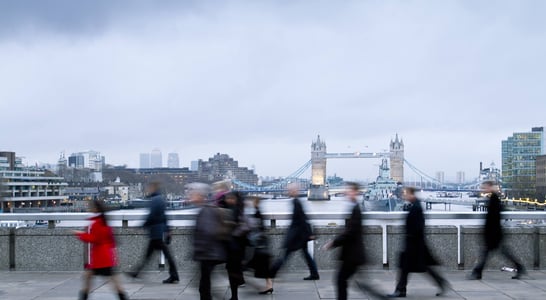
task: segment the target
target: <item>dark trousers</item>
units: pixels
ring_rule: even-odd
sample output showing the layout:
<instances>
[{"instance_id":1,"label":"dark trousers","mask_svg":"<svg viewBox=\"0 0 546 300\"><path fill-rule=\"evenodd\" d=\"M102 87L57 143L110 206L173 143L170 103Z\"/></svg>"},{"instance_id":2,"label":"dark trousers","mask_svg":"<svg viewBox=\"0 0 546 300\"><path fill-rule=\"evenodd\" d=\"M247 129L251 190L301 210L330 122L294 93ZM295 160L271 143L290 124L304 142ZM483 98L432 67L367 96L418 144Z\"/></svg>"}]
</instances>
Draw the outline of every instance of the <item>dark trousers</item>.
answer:
<instances>
[{"instance_id":1,"label":"dark trousers","mask_svg":"<svg viewBox=\"0 0 546 300\"><path fill-rule=\"evenodd\" d=\"M245 239L239 238L235 238L231 242L228 248L228 256L226 265L231 293L231 300L238 300L238 287L245 282L243 272L243 267L242 262L244 258L245 254Z\"/></svg>"},{"instance_id":2,"label":"dark trousers","mask_svg":"<svg viewBox=\"0 0 546 300\"><path fill-rule=\"evenodd\" d=\"M219 262L213 261L209 261L205 260L200 262L200 279L199 286L200 300L212 300L211 287L211 275L214 268Z\"/></svg>"},{"instance_id":3,"label":"dark trousers","mask_svg":"<svg viewBox=\"0 0 546 300\"><path fill-rule=\"evenodd\" d=\"M410 273L407 269L403 268L399 269L398 280L396 287L396 290L403 293L406 293L406 289L408 281L409 273ZM440 288L444 287L444 285L446 281L438 272L429 266L426 266L426 271L432 278Z\"/></svg>"},{"instance_id":4,"label":"dark trousers","mask_svg":"<svg viewBox=\"0 0 546 300\"><path fill-rule=\"evenodd\" d=\"M142 270L151 257L154 251L159 250L163 253L169 265L169 273L171 277L178 278L178 274L175 261L171 255L167 245L166 245L162 239L155 239L149 241L148 247L146 251L145 257L139 266L136 271L137 274Z\"/></svg>"},{"instance_id":5,"label":"dark trousers","mask_svg":"<svg viewBox=\"0 0 546 300\"><path fill-rule=\"evenodd\" d=\"M473 269L473 273L482 275L481 274L486 264L489 255L491 251L496 250L494 249L489 249L485 248L481 253L479 261L475 268ZM520 272L523 268L522 264L519 261L505 245L501 243L500 248L501 253L513 263L518 270Z\"/></svg>"},{"instance_id":6,"label":"dark trousers","mask_svg":"<svg viewBox=\"0 0 546 300\"><path fill-rule=\"evenodd\" d=\"M337 299L340 300L346 300L348 296L347 290L348 284L348 279L353 276L356 272L358 268L359 267L355 264L354 264L343 262L338 272L337 277Z\"/></svg>"},{"instance_id":7,"label":"dark trousers","mask_svg":"<svg viewBox=\"0 0 546 300\"><path fill-rule=\"evenodd\" d=\"M317 266L315 262L309 253L307 245L307 243L301 250L307 265L309 269L311 277L312 276L319 276ZM281 258L277 259L273 265L271 271L272 277L274 278L281 267L287 260L292 252L298 251L296 250L286 250L284 254Z\"/></svg>"}]
</instances>

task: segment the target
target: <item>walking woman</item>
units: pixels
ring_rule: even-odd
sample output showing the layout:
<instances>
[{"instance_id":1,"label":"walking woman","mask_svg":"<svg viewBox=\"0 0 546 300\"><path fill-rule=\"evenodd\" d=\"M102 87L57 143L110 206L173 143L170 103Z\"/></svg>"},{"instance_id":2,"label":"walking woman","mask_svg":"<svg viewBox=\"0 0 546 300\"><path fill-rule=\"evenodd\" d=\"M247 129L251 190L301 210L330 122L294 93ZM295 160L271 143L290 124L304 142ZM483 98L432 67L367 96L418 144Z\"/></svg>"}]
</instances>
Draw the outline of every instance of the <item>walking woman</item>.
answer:
<instances>
[{"instance_id":1,"label":"walking woman","mask_svg":"<svg viewBox=\"0 0 546 300\"><path fill-rule=\"evenodd\" d=\"M267 237L266 230L263 217L259 208L260 198L257 197L253 199L253 205L255 209L255 212L253 216L256 223L255 228L249 237L250 242L254 248L254 253L252 259L248 262L248 267L253 269L255 278L261 278L265 279L266 285L265 289L264 289L258 293L264 295L273 293L273 281L270 274L271 255L269 249L269 241Z\"/></svg>"},{"instance_id":2,"label":"walking woman","mask_svg":"<svg viewBox=\"0 0 546 300\"><path fill-rule=\"evenodd\" d=\"M119 280L113 269L116 265L115 241L111 227L108 226L105 214L105 208L103 204L100 200L93 200L90 204L90 211L98 214L90 218L91 222L88 232L80 231L75 231L76 236L85 243L91 244L90 257L90 261L86 268L83 279L83 288L80 293L80 300L84 300L88 299L89 290L90 291L92 276L105 276L109 277L117 292L120 300L128 299L122 288Z\"/></svg>"},{"instance_id":3,"label":"walking woman","mask_svg":"<svg viewBox=\"0 0 546 300\"><path fill-rule=\"evenodd\" d=\"M220 203L220 206L231 210L235 226L232 232L231 237L227 245L227 259L226 268L228 272L228 275L231 292L231 300L238 300L238 287L245 283L243 272L243 261L245 254L245 248L247 244L247 236L250 230L250 227L244 213L244 200L241 194L237 192L230 192L225 195L224 203Z\"/></svg>"}]
</instances>

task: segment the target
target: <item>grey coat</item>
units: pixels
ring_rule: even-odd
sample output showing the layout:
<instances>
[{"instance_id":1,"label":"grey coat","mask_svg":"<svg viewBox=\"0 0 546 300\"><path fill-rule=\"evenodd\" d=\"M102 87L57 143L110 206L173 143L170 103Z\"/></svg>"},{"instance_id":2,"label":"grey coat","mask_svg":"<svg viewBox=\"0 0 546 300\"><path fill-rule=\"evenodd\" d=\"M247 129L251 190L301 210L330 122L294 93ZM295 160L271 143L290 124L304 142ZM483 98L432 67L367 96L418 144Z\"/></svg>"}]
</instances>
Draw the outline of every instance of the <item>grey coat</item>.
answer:
<instances>
[{"instance_id":1,"label":"grey coat","mask_svg":"<svg viewBox=\"0 0 546 300\"><path fill-rule=\"evenodd\" d=\"M224 226L221 214L220 208L212 205L206 205L201 208L196 220L194 235L194 252L193 259L199 261L210 261L225 262L227 257L226 250L226 243L220 238L222 227Z\"/></svg>"}]
</instances>

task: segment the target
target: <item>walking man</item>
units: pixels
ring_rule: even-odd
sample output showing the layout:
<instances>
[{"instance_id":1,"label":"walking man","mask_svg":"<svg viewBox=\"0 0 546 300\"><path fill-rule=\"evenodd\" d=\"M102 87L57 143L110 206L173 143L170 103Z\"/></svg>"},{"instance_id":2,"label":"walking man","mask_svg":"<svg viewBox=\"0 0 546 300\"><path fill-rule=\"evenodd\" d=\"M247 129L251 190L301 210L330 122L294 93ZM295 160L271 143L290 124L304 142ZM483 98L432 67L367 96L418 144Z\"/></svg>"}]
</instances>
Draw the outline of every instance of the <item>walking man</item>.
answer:
<instances>
[{"instance_id":1,"label":"walking man","mask_svg":"<svg viewBox=\"0 0 546 300\"><path fill-rule=\"evenodd\" d=\"M503 242L503 235L500 215L502 208L497 189L494 182L490 181L486 181L482 183L482 191L490 194L489 198L489 202L484 231L484 237L485 247L482 252L478 263L474 268L472 272L467 278L471 280L478 280L482 278L482 272L487 261L487 259L491 251L500 248L502 254L514 264L517 270L517 274L511 278L514 279L520 279L522 275L526 272L524 267L511 252Z\"/></svg>"},{"instance_id":2,"label":"walking man","mask_svg":"<svg viewBox=\"0 0 546 300\"><path fill-rule=\"evenodd\" d=\"M411 205L407 216L406 223L405 247L400 256L400 260L398 280L394 293L387 295L390 298L406 297L406 289L408 281L409 272L427 272L436 283L440 290L436 295L439 296L445 294L448 282L430 266L438 264L432 256L426 244L424 232L425 228L425 221L421 203L415 194L416 190L412 187L406 187L404 190L404 197Z\"/></svg>"},{"instance_id":3,"label":"walking man","mask_svg":"<svg viewBox=\"0 0 546 300\"><path fill-rule=\"evenodd\" d=\"M350 181L347 185L346 195L352 206L350 218L346 223L345 229L342 234L337 237L323 246L323 249L327 250L338 247L342 247L340 255L341 265L336 277L337 289L337 300L347 300L348 295L347 291L348 283L348 279L352 277L358 271L359 267L365 263L365 256L363 240L362 223L362 215L360 207L357 201L357 198L360 188L358 184ZM382 298L379 294L368 287L367 289L373 294Z\"/></svg>"},{"instance_id":4,"label":"walking man","mask_svg":"<svg viewBox=\"0 0 546 300\"><path fill-rule=\"evenodd\" d=\"M148 229L150 240L144 258L135 271L129 274L132 278L137 278L139 274L151 257L154 251L158 250L163 253L169 265L169 278L165 279L162 283L170 284L179 282L179 278L175 262L170 252L165 240L170 241L170 231L167 222L165 211L166 204L164 198L160 192L160 182L151 182L148 187L148 196L150 199L150 210L146 220L142 226Z\"/></svg>"},{"instance_id":5,"label":"walking man","mask_svg":"<svg viewBox=\"0 0 546 300\"><path fill-rule=\"evenodd\" d=\"M283 247L285 248L284 255L280 258L276 260L272 267L271 272L272 278L274 278L281 267L287 260L291 253L301 249L302 253L310 271L310 275L303 280L319 280L320 278L315 261L313 259L309 253L307 245L308 241L314 239L311 227L302 205L298 197L298 187L294 183L288 186L289 194L293 199L293 209L291 226L289 226Z\"/></svg>"}]
</instances>

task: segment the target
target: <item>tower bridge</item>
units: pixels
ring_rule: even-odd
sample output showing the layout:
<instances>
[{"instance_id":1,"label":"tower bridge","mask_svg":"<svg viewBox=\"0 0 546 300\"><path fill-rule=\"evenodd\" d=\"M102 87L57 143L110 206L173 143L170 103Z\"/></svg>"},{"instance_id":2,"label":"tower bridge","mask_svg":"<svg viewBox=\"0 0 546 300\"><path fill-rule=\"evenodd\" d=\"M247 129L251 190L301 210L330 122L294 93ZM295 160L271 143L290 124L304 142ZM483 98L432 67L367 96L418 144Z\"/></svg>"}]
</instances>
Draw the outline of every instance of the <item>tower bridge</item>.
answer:
<instances>
[{"instance_id":1,"label":"tower bridge","mask_svg":"<svg viewBox=\"0 0 546 300\"><path fill-rule=\"evenodd\" d=\"M373 158L388 159L390 163L391 178L398 182L403 182L404 166L404 144L402 139L399 138L397 133L395 139L390 142L390 152L372 152L368 153L364 152L344 153L328 153L325 141L321 140L320 135L311 143L311 183L309 188L308 197L309 200L329 200L329 195L328 187L326 183L326 168L328 159L359 158Z\"/></svg>"},{"instance_id":2,"label":"tower bridge","mask_svg":"<svg viewBox=\"0 0 546 300\"><path fill-rule=\"evenodd\" d=\"M328 185L326 172L328 159L356 159L360 158L377 159L385 159L389 161L390 169L390 177L397 182L404 183L404 166L406 166L422 180L414 184L418 187L427 190L458 191L478 191L479 181L478 177L474 182L464 184L454 185L447 184L440 182L432 176L428 175L412 164L404 157L404 141L396 134L395 138L390 141L389 151L377 152L328 153L325 141L318 135L316 139L311 142L311 159L304 164L297 170L280 181L268 186L256 186L245 183L234 178L231 178L232 183L239 189L250 192L263 192L278 193L286 190L286 186L290 183L301 181L300 177L311 167L311 179L307 192L308 200L329 200L330 189Z\"/></svg>"}]
</instances>

